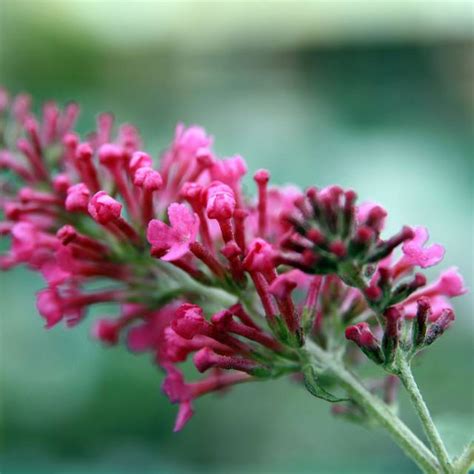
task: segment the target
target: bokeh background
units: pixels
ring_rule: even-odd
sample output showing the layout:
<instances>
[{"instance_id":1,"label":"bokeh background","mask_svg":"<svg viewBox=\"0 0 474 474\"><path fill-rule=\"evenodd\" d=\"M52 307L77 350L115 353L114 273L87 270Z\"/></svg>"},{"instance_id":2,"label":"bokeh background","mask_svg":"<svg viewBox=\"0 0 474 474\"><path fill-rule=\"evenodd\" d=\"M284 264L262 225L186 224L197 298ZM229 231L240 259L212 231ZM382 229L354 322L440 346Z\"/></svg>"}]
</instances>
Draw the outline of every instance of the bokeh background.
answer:
<instances>
[{"instance_id":1,"label":"bokeh background","mask_svg":"<svg viewBox=\"0 0 474 474\"><path fill-rule=\"evenodd\" d=\"M216 138L216 150L223 155L243 154L252 172L259 167L271 168L273 182L324 185L335 183L355 188L362 198L382 202L391 212L388 231L396 230L403 224L427 224L433 241L442 242L447 248L445 266L458 265L469 287L473 288L473 120L474 116L473 3L458 1L421 1L205 2L0 0L0 81L13 92L28 91L39 101L50 98L79 100L83 108L79 128L84 132L91 129L98 111L114 111L118 119L139 125L149 149L157 153L170 141L176 121L203 124ZM22 268L0 276L1 344L1 472L45 474L214 473L408 473L417 471L385 434L343 422L330 416L328 406L286 380L239 387L222 397L207 397L197 403L197 415L182 433L171 433L175 410L159 391L161 376L146 357L131 356L125 349L105 349L89 339L89 320L74 332L60 327L45 332L34 305L34 292L43 285L39 279ZM455 453L473 429L473 297L469 294L455 303L459 321L415 370L426 399ZM416 427L416 418L402 394L401 404L406 422Z\"/></svg>"}]
</instances>

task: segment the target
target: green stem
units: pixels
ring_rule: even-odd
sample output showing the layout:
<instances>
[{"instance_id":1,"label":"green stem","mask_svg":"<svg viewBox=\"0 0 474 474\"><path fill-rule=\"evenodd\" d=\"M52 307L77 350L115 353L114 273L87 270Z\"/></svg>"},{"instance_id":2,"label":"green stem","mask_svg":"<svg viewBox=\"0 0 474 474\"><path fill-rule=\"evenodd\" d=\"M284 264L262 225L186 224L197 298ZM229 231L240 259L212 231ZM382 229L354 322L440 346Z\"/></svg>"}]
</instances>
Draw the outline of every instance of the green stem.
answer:
<instances>
[{"instance_id":1,"label":"green stem","mask_svg":"<svg viewBox=\"0 0 474 474\"><path fill-rule=\"evenodd\" d=\"M230 306L236 303L239 297L230 293L222 289L202 284L194 279L182 270L170 264L159 261L155 263L161 270L176 281L181 289L188 292L195 293L208 300L218 302L224 306Z\"/></svg>"},{"instance_id":2,"label":"green stem","mask_svg":"<svg viewBox=\"0 0 474 474\"><path fill-rule=\"evenodd\" d=\"M373 395L331 354L325 351L315 344L308 341L305 347L308 352L315 360L319 365L327 368L338 380L340 384L357 403L382 426L386 429L393 439L405 453L409 457L419 466L422 471L428 474L436 474L440 472L440 468L437 460L424 444L413 433L381 400Z\"/></svg>"},{"instance_id":3,"label":"green stem","mask_svg":"<svg viewBox=\"0 0 474 474\"><path fill-rule=\"evenodd\" d=\"M333 355L325 351L311 341L307 341L305 348L318 365L331 371L338 380L340 384L357 403L382 426L386 429L394 440L409 457L427 474L436 474L440 472L439 464L436 458L428 449L412 432L381 400L370 393ZM159 262L159 266L182 287L215 301L225 306L229 306L237 302L238 296L223 290L207 286L197 282L181 270L171 265L163 265ZM246 307L251 306L247 300Z\"/></svg>"},{"instance_id":4,"label":"green stem","mask_svg":"<svg viewBox=\"0 0 474 474\"><path fill-rule=\"evenodd\" d=\"M405 358L400 358L398 366L399 368L399 377L406 389L416 410L430 444L442 467L442 472L448 474L454 472L447 451L436 427L434 424L423 398L414 378L409 364Z\"/></svg>"},{"instance_id":5,"label":"green stem","mask_svg":"<svg viewBox=\"0 0 474 474\"><path fill-rule=\"evenodd\" d=\"M455 460L454 465L455 469L454 472L458 474L464 474L468 473L469 469L474 465L474 443L472 440L460 456Z\"/></svg>"}]
</instances>

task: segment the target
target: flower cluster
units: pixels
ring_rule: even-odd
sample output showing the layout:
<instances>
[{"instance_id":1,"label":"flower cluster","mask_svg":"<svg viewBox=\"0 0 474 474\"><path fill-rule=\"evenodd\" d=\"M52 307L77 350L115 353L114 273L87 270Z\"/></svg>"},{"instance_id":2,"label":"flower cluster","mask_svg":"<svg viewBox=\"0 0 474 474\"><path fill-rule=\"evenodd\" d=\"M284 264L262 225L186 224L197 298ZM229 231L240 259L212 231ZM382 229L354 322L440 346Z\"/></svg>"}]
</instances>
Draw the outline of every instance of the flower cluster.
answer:
<instances>
[{"instance_id":1,"label":"flower cluster","mask_svg":"<svg viewBox=\"0 0 474 474\"><path fill-rule=\"evenodd\" d=\"M303 374L310 393L335 401L308 370L308 345L315 344L327 351L347 355L348 363L360 363L347 339L354 342L370 359L395 374L397 353L413 354L434 342L455 318L448 299L465 293L462 279L454 268L444 271L437 281L427 286L426 278L415 270L440 263L445 251L439 244L425 246L429 235L424 227L406 227L388 239L381 238L387 211L371 203L356 205L356 193L333 186L319 190L269 186L270 172L261 169L254 174L256 199L245 196L241 185L248 168L241 156L220 159L212 149L212 139L201 127L178 125L173 139L158 164L143 150L141 138L133 126L126 124L116 128L112 114L99 115L96 130L82 139L73 129L79 106L71 103L61 110L54 102L45 104L40 118L32 114L29 96L19 94L11 101L4 90L0 90L0 167L7 177L2 183L2 206L5 218L1 225L1 234L10 238L10 250L0 258L0 267L5 270L21 263L42 274L48 286L37 294L37 307L48 329L63 321L72 326L82 321L91 305L115 303L116 315L97 319L91 333L108 346L124 341L132 352L150 352L166 374L162 390L179 408L175 429L180 430L192 414L192 402L201 395L257 379ZM191 356L197 371L208 375L195 381L186 382L178 366Z\"/></svg>"}]
</instances>

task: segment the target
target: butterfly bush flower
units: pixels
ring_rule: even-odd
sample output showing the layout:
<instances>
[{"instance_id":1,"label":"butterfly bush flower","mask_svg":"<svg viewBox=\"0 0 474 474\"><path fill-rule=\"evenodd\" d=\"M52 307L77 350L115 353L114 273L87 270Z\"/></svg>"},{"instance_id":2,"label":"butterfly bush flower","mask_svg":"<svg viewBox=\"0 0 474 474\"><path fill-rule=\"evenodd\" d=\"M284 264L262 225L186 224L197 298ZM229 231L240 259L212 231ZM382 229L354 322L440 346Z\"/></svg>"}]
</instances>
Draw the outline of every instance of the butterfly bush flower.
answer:
<instances>
[{"instance_id":1,"label":"butterfly bush flower","mask_svg":"<svg viewBox=\"0 0 474 474\"><path fill-rule=\"evenodd\" d=\"M411 391L409 365L413 357L436 341L455 320L450 300L467 292L457 268L446 269L431 285L419 270L440 264L445 252L441 244L428 244L427 228L406 226L390 237L382 236L388 213L378 203L358 204L356 192L336 186L302 189L270 185L270 172L261 168L253 175L255 199L244 194L242 182L248 170L242 156L220 158L213 150L213 140L202 127L178 125L173 139L158 162L145 150L138 131L128 123L117 127L112 114L99 114L95 130L82 138L73 129L80 108L73 102L62 108L49 101L39 117L32 114L30 97L23 94L11 99L2 88L0 96L0 167L5 176L1 233L11 244L0 260L2 270L22 264L43 275L46 287L37 294L37 308L48 329L62 323L72 327L89 317L91 307L112 302L113 314L99 315L91 326L92 336L108 346L124 343L131 352L148 353L164 373L163 392L179 408L174 429L179 432L193 416L195 400L209 393L221 391L238 384L290 375L316 397L337 403L333 413L360 421L375 421L385 426L405 451L427 472L451 472L451 464L430 427L425 426L432 452L384 405L395 405L398 378ZM370 360L386 373L380 380L356 380L349 371ZM194 364L197 378L187 382L179 365L189 360ZM373 399L381 390L382 400Z\"/></svg>"}]
</instances>

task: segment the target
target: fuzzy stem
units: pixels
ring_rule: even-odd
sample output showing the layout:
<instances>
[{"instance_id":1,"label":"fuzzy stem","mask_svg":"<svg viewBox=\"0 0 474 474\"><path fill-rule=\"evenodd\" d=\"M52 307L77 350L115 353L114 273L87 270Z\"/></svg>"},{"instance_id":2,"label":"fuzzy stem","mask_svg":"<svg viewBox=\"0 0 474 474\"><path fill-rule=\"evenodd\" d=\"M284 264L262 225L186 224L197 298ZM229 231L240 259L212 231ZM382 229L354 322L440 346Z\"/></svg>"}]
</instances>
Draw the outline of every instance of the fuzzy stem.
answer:
<instances>
[{"instance_id":1,"label":"fuzzy stem","mask_svg":"<svg viewBox=\"0 0 474 474\"><path fill-rule=\"evenodd\" d=\"M312 342L308 341L305 347L307 351L314 359L317 364L331 371L338 380L340 384L347 392L362 408L385 428L394 440L405 453L409 457L419 466L422 471L428 474L436 474L440 472L440 467L437 460L434 456L427 448L398 417L396 417L388 407L379 399L373 395L335 358L333 354L328 353Z\"/></svg>"},{"instance_id":2,"label":"fuzzy stem","mask_svg":"<svg viewBox=\"0 0 474 474\"><path fill-rule=\"evenodd\" d=\"M381 400L370 393L353 374L349 371L331 354L322 349L309 339L304 348L314 360L318 367L322 367L332 372L341 385L354 400L386 430L405 453L409 457L417 464L425 474L438 474L442 472L437 459L423 443ZM159 266L174 279L180 282L186 289L199 292L207 298L228 306L236 302L237 296L220 289L205 286L197 282L184 272L176 267L159 262Z\"/></svg>"},{"instance_id":3,"label":"fuzzy stem","mask_svg":"<svg viewBox=\"0 0 474 474\"><path fill-rule=\"evenodd\" d=\"M468 474L469 470L474 464L474 441L471 441L466 447L461 455L456 459L454 463L454 468L455 466L454 472L458 474Z\"/></svg>"},{"instance_id":4,"label":"fuzzy stem","mask_svg":"<svg viewBox=\"0 0 474 474\"><path fill-rule=\"evenodd\" d=\"M447 451L436 427L434 424L430 414L414 378L409 364L404 358L400 358L398 366L399 370L399 376L408 393L421 422L425 433L441 465L442 471L447 474L452 473L453 469Z\"/></svg>"}]
</instances>

